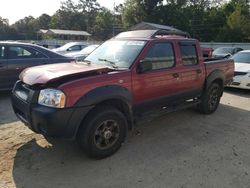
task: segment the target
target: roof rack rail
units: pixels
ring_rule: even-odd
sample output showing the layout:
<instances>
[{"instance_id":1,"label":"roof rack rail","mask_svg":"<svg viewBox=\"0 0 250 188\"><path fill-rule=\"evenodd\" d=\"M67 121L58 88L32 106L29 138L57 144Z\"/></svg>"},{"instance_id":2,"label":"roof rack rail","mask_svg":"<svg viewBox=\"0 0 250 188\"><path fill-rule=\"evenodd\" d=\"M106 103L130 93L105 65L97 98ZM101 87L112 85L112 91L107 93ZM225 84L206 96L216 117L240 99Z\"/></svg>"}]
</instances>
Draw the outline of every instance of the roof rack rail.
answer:
<instances>
[{"instance_id":1,"label":"roof rack rail","mask_svg":"<svg viewBox=\"0 0 250 188\"><path fill-rule=\"evenodd\" d=\"M159 29L161 30L156 30L155 33L150 37L153 38L154 38L159 35L161 36L168 35L175 35L182 36L188 38L190 38L190 34L189 33L178 30L167 30Z\"/></svg>"},{"instance_id":2,"label":"roof rack rail","mask_svg":"<svg viewBox=\"0 0 250 188\"><path fill-rule=\"evenodd\" d=\"M115 38L148 38L146 39L155 38L157 36L171 35L175 35L182 36L187 38L191 38L190 37L189 33L178 30L167 30L160 29L156 30L136 30L123 32L114 37Z\"/></svg>"}]
</instances>

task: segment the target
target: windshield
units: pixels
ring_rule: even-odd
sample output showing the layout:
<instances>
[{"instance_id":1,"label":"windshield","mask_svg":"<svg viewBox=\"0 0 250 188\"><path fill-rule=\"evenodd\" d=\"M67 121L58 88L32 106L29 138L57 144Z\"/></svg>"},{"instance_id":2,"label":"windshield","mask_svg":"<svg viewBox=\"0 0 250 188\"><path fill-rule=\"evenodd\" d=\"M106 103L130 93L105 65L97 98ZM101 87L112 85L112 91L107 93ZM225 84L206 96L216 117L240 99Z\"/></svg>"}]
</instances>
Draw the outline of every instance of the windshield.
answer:
<instances>
[{"instance_id":1,"label":"windshield","mask_svg":"<svg viewBox=\"0 0 250 188\"><path fill-rule=\"evenodd\" d=\"M220 48L216 49L213 53L214 54L233 54L234 49L232 48Z\"/></svg>"},{"instance_id":2,"label":"windshield","mask_svg":"<svg viewBox=\"0 0 250 188\"><path fill-rule=\"evenodd\" d=\"M68 43L58 48L55 49L57 50L65 50L72 46L72 43Z\"/></svg>"},{"instance_id":3,"label":"windshield","mask_svg":"<svg viewBox=\"0 0 250 188\"><path fill-rule=\"evenodd\" d=\"M135 59L139 54L144 46L146 42L144 41L134 41L128 40L122 41L112 40L104 43L90 54L85 60L91 62L91 63L104 64L115 66L118 68L128 68L131 66Z\"/></svg>"},{"instance_id":4,"label":"windshield","mask_svg":"<svg viewBox=\"0 0 250 188\"><path fill-rule=\"evenodd\" d=\"M250 52L242 52L235 54L232 58L237 64L237 62L240 63L246 63L250 64Z\"/></svg>"},{"instance_id":5,"label":"windshield","mask_svg":"<svg viewBox=\"0 0 250 188\"><path fill-rule=\"evenodd\" d=\"M90 54L94 49L98 47L98 45L93 45L89 46L85 48L82 50L81 49L81 54Z\"/></svg>"}]
</instances>

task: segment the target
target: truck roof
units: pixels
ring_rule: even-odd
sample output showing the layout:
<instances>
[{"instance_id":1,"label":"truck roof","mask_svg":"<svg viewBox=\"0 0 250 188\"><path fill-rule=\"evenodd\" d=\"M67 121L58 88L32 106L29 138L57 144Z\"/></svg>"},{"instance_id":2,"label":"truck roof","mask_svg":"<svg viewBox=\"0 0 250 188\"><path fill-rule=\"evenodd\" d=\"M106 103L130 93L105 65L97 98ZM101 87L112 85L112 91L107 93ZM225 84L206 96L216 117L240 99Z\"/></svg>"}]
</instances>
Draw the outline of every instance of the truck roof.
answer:
<instances>
[{"instance_id":1,"label":"truck roof","mask_svg":"<svg viewBox=\"0 0 250 188\"><path fill-rule=\"evenodd\" d=\"M185 38L189 38L190 36L188 33L177 30L170 31L168 30L134 30L136 31L131 31L123 32L114 37L114 39L139 39L148 40L158 38L181 38L181 39Z\"/></svg>"}]
</instances>

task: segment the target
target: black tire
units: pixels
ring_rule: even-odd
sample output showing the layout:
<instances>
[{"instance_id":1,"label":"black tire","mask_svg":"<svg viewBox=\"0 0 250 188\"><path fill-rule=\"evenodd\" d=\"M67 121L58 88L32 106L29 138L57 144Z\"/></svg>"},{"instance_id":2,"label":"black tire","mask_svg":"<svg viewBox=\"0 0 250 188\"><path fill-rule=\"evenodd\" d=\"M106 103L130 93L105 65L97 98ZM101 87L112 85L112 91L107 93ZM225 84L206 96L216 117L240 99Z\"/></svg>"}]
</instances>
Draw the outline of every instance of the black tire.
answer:
<instances>
[{"instance_id":1,"label":"black tire","mask_svg":"<svg viewBox=\"0 0 250 188\"><path fill-rule=\"evenodd\" d=\"M220 99L222 95L223 89L220 85L216 83L212 83L207 90L206 90L201 98L201 102L198 106L199 111L205 114L210 114L216 111L220 102Z\"/></svg>"},{"instance_id":2,"label":"black tire","mask_svg":"<svg viewBox=\"0 0 250 188\"><path fill-rule=\"evenodd\" d=\"M127 121L124 115L117 109L111 106L99 106L94 109L88 116L86 120L84 120L83 124L79 131L77 136L77 140L80 146L89 157L98 158L104 158L109 156L116 152L121 146L125 139L127 132Z\"/></svg>"}]
</instances>

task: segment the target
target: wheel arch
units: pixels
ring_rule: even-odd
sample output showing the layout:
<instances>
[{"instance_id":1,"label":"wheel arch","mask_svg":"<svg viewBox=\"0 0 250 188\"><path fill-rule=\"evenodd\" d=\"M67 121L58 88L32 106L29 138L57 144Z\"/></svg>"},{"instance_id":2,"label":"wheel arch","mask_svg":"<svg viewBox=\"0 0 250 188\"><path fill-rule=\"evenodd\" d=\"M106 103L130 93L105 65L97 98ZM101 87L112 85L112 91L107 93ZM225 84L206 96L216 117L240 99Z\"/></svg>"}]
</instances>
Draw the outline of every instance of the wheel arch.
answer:
<instances>
[{"instance_id":1,"label":"wheel arch","mask_svg":"<svg viewBox=\"0 0 250 188\"><path fill-rule=\"evenodd\" d=\"M217 70L215 70L209 74L206 80L204 90L207 90L210 86L212 83L216 83L220 85L223 89L224 88L225 82L225 77L223 71L221 70L215 69Z\"/></svg>"},{"instance_id":2,"label":"wheel arch","mask_svg":"<svg viewBox=\"0 0 250 188\"><path fill-rule=\"evenodd\" d=\"M100 106L105 106L103 105L112 106L116 108L124 114L127 120L128 124L128 129L132 129L134 124L133 122L132 101L132 95L130 91L126 88L121 86L113 85L109 85L111 86L107 86L96 88L95 89L90 91L83 96L79 99L75 106L94 106L82 117L81 124L80 122L78 129L77 127L76 133L77 133L80 127L85 125L83 123L86 119L94 110Z\"/></svg>"}]
</instances>

